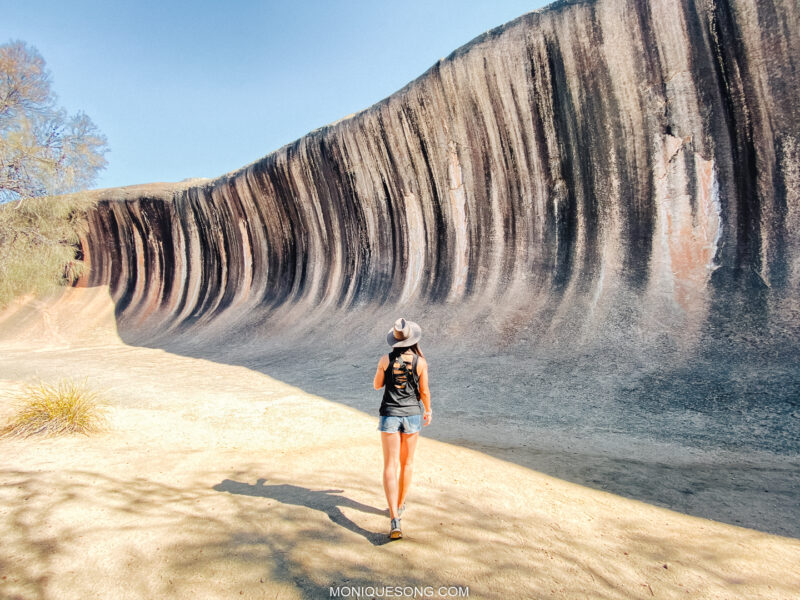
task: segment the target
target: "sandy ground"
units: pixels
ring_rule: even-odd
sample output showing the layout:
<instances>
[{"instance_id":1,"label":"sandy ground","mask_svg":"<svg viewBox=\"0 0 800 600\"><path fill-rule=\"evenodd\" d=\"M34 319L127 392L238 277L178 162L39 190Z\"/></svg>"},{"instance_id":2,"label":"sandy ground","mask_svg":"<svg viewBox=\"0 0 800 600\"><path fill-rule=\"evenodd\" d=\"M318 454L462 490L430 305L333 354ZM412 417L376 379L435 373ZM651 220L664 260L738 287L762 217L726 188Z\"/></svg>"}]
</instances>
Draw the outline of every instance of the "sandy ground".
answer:
<instances>
[{"instance_id":1,"label":"sandy ground","mask_svg":"<svg viewBox=\"0 0 800 600\"><path fill-rule=\"evenodd\" d=\"M426 437L421 438L402 541L388 542L386 505L380 481L381 457L375 418L249 369L122 344L113 329L113 314L96 291L79 290L35 318L13 310L0 315L0 419L11 413L10 396L26 382L70 376L84 377L105 395L109 409L110 430L95 436L0 441L0 597L9 599L102 598L344 598L352 588L376 587L368 597L413 597L414 589L396 590L394 586L417 586L417 597L463 597L468 586L469 598L794 598L800 589L800 541L686 515L553 478L522 466ZM78 307L90 307L96 320L76 332L65 316Z\"/></svg>"}]
</instances>

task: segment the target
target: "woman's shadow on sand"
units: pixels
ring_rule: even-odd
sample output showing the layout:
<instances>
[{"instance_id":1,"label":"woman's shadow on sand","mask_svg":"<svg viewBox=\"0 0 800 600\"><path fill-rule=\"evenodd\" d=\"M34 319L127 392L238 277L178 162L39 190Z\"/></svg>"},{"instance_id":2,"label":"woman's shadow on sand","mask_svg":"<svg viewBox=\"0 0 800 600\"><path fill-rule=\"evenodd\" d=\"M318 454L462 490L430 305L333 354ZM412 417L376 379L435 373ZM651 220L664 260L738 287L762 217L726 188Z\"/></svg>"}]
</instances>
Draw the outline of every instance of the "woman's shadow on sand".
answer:
<instances>
[{"instance_id":1,"label":"woman's shadow on sand","mask_svg":"<svg viewBox=\"0 0 800 600\"><path fill-rule=\"evenodd\" d=\"M227 479L213 486L214 490L235 494L271 498L288 505L302 506L324 512L332 522L364 537L372 544L376 546L382 545L390 541L385 533L377 533L366 530L345 516L339 507L346 507L372 514L386 516L388 512L358 502L338 494L344 491L340 489L314 490L291 484L283 484L265 485L266 478L259 478L255 484L250 484Z\"/></svg>"}]
</instances>

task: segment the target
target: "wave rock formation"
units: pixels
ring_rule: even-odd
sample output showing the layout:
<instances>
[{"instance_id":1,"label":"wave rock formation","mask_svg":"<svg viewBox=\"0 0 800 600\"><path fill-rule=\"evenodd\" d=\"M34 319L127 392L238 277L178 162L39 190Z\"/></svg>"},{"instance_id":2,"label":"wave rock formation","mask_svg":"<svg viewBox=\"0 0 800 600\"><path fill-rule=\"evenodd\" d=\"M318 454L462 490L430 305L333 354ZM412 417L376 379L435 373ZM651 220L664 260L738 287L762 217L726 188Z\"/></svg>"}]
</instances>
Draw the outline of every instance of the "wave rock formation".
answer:
<instances>
[{"instance_id":1,"label":"wave rock formation","mask_svg":"<svg viewBox=\"0 0 800 600\"><path fill-rule=\"evenodd\" d=\"M425 321L430 340L505 349L526 344L628 348L634 355L648 348L682 357L709 345L738 349L760 336L786 357L796 355L800 269L800 19L796 0L577 0L559 2L483 34L438 63L397 93L361 112L313 132L246 167L214 180L104 190L82 247L91 272L81 285L109 285L121 332L132 340L184 339L267 339L288 327L298 335L332 331L378 336L399 313Z\"/></svg>"}]
</instances>

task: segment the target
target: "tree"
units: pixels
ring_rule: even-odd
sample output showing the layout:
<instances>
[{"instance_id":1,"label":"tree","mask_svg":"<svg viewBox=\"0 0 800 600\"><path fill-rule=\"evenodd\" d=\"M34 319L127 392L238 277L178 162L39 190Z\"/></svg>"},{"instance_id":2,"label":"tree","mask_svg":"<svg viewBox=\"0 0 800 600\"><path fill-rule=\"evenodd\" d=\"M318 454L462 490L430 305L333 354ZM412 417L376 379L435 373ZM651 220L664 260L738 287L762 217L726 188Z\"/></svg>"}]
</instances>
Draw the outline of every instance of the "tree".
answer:
<instances>
[{"instance_id":1,"label":"tree","mask_svg":"<svg viewBox=\"0 0 800 600\"><path fill-rule=\"evenodd\" d=\"M68 193L89 187L106 164L107 141L88 116L81 112L69 117L65 110L56 106L56 96L51 89L50 74L43 59L36 49L19 40L0 46L0 203L33 197Z\"/></svg>"},{"instance_id":2,"label":"tree","mask_svg":"<svg viewBox=\"0 0 800 600\"><path fill-rule=\"evenodd\" d=\"M0 310L15 297L28 293L43 294L72 283L85 267L75 254L85 225L85 215L95 201L83 193L52 197L88 187L105 166L106 140L83 112L69 117L65 110L58 108L44 61L36 49L18 41L0 45Z\"/></svg>"}]
</instances>

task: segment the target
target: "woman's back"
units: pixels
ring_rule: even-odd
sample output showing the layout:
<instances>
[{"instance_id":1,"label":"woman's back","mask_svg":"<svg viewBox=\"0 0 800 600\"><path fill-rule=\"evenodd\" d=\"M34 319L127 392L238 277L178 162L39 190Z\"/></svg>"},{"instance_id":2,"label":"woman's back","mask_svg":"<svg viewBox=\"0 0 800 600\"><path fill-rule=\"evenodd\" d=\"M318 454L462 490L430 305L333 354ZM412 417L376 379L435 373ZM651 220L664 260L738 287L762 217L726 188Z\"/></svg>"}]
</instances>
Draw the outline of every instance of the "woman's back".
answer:
<instances>
[{"instance_id":1,"label":"woman's back","mask_svg":"<svg viewBox=\"0 0 800 600\"><path fill-rule=\"evenodd\" d=\"M380 410L380 416L406 416L422 414L423 410L420 401L425 397L429 397L429 393L427 381L427 364L424 358L415 353L411 349L399 348L381 358L375 382L375 389L385 388Z\"/></svg>"},{"instance_id":2,"label":"woman's back","mask_svg":"<svg viewBox=\"0 0 800 600\"><path fill-rule=\"evenodd\" d=\"M380 415L407 416L421 413L418 396L419 380L417 369L419 356L409 350L408 352L390 354L388 364L384 372L385 387Z\"/></svg>"}]
</instances>

